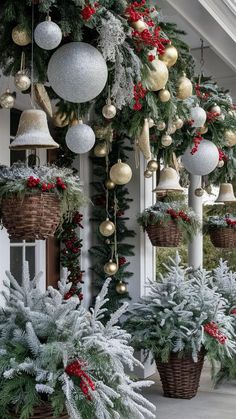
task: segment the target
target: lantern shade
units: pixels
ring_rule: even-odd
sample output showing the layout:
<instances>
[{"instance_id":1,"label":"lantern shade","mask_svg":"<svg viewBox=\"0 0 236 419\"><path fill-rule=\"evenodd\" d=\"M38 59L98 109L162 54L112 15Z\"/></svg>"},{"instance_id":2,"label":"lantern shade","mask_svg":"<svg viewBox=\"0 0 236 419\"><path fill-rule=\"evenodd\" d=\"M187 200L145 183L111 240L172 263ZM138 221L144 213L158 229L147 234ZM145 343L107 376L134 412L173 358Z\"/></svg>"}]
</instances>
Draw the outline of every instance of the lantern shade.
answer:
<instances>
[{"instance_id":1,"label":"lantern shade","mask_svg":"<svg viewBox=\"0 0 236 419\"><path fill-rule=\"evenodd\" d=\"M222 183L220 186L219 194L215 202L223 202L221 203L228 202L236 202L236 197L235 197L232 184L228 183Z\"/></svg>"},{"instance_id":2,"label":"lantern shade","mask_svg":"<svg viewBox=\"0 0 236 419\"><path fill-rule=\"evenodd\" d=\"M17 133L14 141L10 144L9 148L12 149L24 150L25 149L34 149L41 148L50 149L59 148L59 146L53 139L50 134L48 127L46 113L41 110L31 109L33 110L27 110L22 112L20 119Z\"/></svg>"},{"instance_id":3,"label":"lantern shade","mask_svg":"<svg viewBox=\"0 0 236 419\"><path fill-rule=\"evenodd\" d=\"M160 178L157 187L152 191L157 193L159 192L168 191L178 191L183 192L183 188L180 186L179 181L179 177L175 169L168 167L163 169L162 169L160 173Z\"/></svg>"}]
</instances>

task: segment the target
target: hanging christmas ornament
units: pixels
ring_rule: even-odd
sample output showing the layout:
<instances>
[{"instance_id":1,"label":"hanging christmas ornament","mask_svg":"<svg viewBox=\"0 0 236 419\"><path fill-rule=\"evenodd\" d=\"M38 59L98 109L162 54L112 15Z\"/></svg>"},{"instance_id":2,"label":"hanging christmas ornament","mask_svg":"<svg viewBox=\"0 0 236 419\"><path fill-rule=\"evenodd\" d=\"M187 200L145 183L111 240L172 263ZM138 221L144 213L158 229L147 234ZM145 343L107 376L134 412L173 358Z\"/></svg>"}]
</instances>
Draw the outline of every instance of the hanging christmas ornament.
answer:
<instances>
[{"instance_id":1,"label":"hanging christmas ornament","mask_svg":"<svg viewBox=\"0 0 236 419\"><path fill-rule=\"evenodd\" d=\"M108 97L106 103L106 105L102 108L102 112L103 116L107 119L111 119L115 117L117 112L116 107L112 104L111 100L110 87L109 85L108 92Z\"/></svg>"},{"instance_id":2,"label":"hanging christmas ornament","mask_svg":"<svg viewBox=\"0 0 236 419\"><path fill-rule=\"evenodd\" d=\"M170 135L173 134L176 132L176 128L175 124L171 124L168 126L167 133L168 134Z\"/></svg>"},{"instance_id":3,"label":"hanging christmas ornament","mask_svg":"<svg viewBox=\"0 0 236 419\"><path fill-rule=\"evenodd\" d=\"M227 130L226 129L224 137L226 146L230 147L234 147L232 146L236 145L236 131L230 130L231 129Z\"/></svg>"},{"instance_id":4,"label":"hanging christmas ornament","mask_svg":"<svg viewBox=\"0 0 236 419\"><path fill-rule=\"evenodd\" d=\"M131 26L138 32L140 33L144 31L144 30L148 28L147 27L146 23L141 19L138 20L134 22L131 22Z\"/></svg>"},{"instance_id":5,"label":"hanging christmas ornament","mask_svg":"<svg viewBox=\"0 0 236 419\"><path fill-rule=\"evenodd\" d=\"M116 284L116 288L115 288L117 293L121 295L126 294L128 292L127 288L127 284L123 283L125 282L120 281Z\"/></svg>"},{"instance_id":6,"label":"hanging christmas ornament","mask_svg":"<svg viewBox=\"0 0 236 419\"><path fill-rule=\"evenodd\" d=\"M31 43L31 35L23 26L19 25L18 25L12 29L12 38L15 44L16 44L23 47Z\"/></svg>"},{"instance_id":7,"label":"hanging christmas ornament","mask_svg":"<svg viewBox=\"0 0 236 419\"><path fill-rule=\"evenodd\" d=\"M188 147L183 156L182 157L182 162L187 171L192 174L204 176L212 172L216 168L219 161L219 153L218 149L214 143L210 141L203 139L200 143L198 147L198 151L192 155L192 146Z\"/></svg>"},{"instance_id":8,"label":"hanging christmas ornament","mask_svg":"<svg viewBox=\"0 0 236 419\"><path fill-rule=\"evenodd\" d=\"M110 179L115 183L118 185L124 185L130 182L130 181L132 177L132 171L129 165L125 163L124 163L119 159L117 163L112 166L110 170Z\"/></svg>"},{"instance_id":9,"label":"hanging christmas ornament","mask_svg":"<svg viewBox=\"0 0 236 419\"><path fill-rule=\"evenodd\" d=\"M61 42L62 38L62 33L60 27L55 23L51 21L51 17L49 16L48 16L45 21L38 24L35 29L34 34L34 39L37 45L41 48L45 50L51 50L57 48Z\"/></svg>"},{"instance_id":10,"label":"hanging christmas ornament","mask_svg":"<svg viewBox=\"0 0 236 419\"><path fill-rule=\"evenodd\" d=\"M108 150L107 143L105 142L101 142L95 146L94 150L94 154L95 156L100 158L104 157L108 154Z\"/></svg>"},{"instance_id":11,"label":"hanging christmas ornament","mask_svg":"<svg viewBox=\"0 0 236 419\"><path fill-rule=\"evenodd\" d=\"M185 72L182 77L180 77L178 81L177 92L177 98L183 100L187 99L188 97L192 96L193 90L193 86L190 80L187 78Z\"/></svg>"},{"instance_id":12,"label":"hanging christmas ornament","mask_svg":"<svg viewBox=\"0 0 236 419\"><path fill-rule=\"evenodd\" d=\"M150 172L154 172L158 170L158 162L155 160L150 160L147 165L147 170L152 171Z\"/></svg>"},{"instance_id":13,"label":"hanging christmas ornament","mask_svg":"<svg viewBox=\"0 0 236 419\"><path fill-rule=\"evenodd\" d=\"M21 57L21 62L20 69L16 74L14 80L15 85L20 91L24 91L28 89L30 87L31 83L30 78L27 76L25 66L25 55L23 51Z\"/></svg>"},{"instance_id":14,"label":"hanging christmas ornament","mask_svg":"<svg viewBox=\"0 0 236 419\"><path fill-rule=\"evenodd\" d=\"M160 56L160 58L169 68L175 65L176 62L178 58L178 52L176 48L172 45L170 43L165 49L164 54Z\"/></svg>"},{"instance_id":15,"label":"hanging christmas ornament","mask_svg":"<svg viewBox=\"0 0 236 419\"><path fill-rule=\"evenodd\" d=\"M199 130L200 134L204 134L208 132L208 127L205 125L203 125L203 126L199 128Z\"/></svg>"},{"instance_id":16,"label":"hanging christmas ornament","mask_svg":"<svg viewBox=\"0 0 236 419\"><path fill-rule=\"evenodd\" d=\"M215 103L210 109L210 112L217 113L220 115L221 114L221 110L220 106Z\"/></svg>"},{"instance_id":17,"label":"hanging christmas ornament","mask_svg":"<svg viewBox=\"0 0 236 419\"><path fill-rule=\"evenodd\" d=\"M49 96L45 87L42 83L34 83L33 86L33 90L34 98L36 102L42 110L44 110L51 119L53 117L53 113L52 106Z\"/></svg>"},{"instance_id":18,"label":"hanging christmas ornament","mask_svg":"<svg viewBox=\"0 0 236 419\"><path fill-rule=\"evenodd\" d=\"M166 64L157 58L152 62L153 69L148 68L148 72L146 83L147 81L147 86L148 90L152 91L156 91L160 90L164 88L168 80L169 74Z\"/></svg>"},{"instance_id":19,"label":"hanging christmas ornament","mask_svg":"<svg viewBox=\"0 0 236 419\"><path fill-rule=\"evenodd\" d=\"M158 96L160 100L160 101L164 103L169 101L171 96L169 91L168 90L164 88L165 89L160 90L159 94L158 95Z\"/></svg>"},{"instance_id":20,"label":"hanging christmas ornament","mask_svg":"<svg viewBox=\"0 0 236 419\"><path fill-rule=\"evenodd\" d=\"M153 119L151 118L148 119L149 127L150 128L152 128L155 124Z\"/></svg>"},{"instance_id":21,"label":"hanging christmas ornament","mask_svg":"<svg viewBox=\"0 0 236 419\"><path fill-rule=\"evenodd\" d=\"M149 119L147 118L144 119L144 124L140 135L138 139L138 145L140 150L143 154L145 159L147 159L147 160L151 158L150 138L150 136Z\"/></svg>"},{"instance_id":22,"label":"hanging christmas ornament","mask_svg":"<svg viewBox=\"0 0 236 419\"><path fill-rule=\"evenodd\" d=\"M224 160L220 160L217 166L218 168L222 168L224 165Z\"/></svg>"},{"instance_id":23,"label":"hanging christmas ornament","mask_svg":"<svg viewBox=\"0 0 236 419\"><path fill-rule=\"evenodd\" d=\"M107 275L111 276L116 274L118 270L118 264L114 262L110 259L109 262L107 262L104 266L104 271Z\"/></svg>"},{"instance_id":24,"label":"hanging christmas ornament","mask_svg":"<svg viewBox=\"0 0 236 419\"><path fill-rule=\"evenodd\" d=\"M104 140L107 136L109 132L110 128L109 126L95 126L94 129L97 141L98 140Z\"/></svg>"},{"instance_id":25,"label":"hanging christmas ornament","mask_svg":"<svg viewBox=\"0 0 236 419\"><path fill-rule=\"evenodd\" d=\"M220 185L219 194L215 202L224 202L222 203L231 202L235 202L236 200L232 184L228 183L223 183L221 184Z\"/></svg>"},{"instance_id":26,"label":"hanging christmas ornament","mask_svg":"<svg viewBox=\"0 0 236 419\"><path fill-rule=\"evenodd\" d=\"M114 223L109 220L109 218L108 218L100 224L99 229L100 232L102 236L108 237L115 233L115 227Z\"/></svg>"},{"instance_id":27,"label":"hanging christmas ornament","mask_svg":"<svg viewBox=\"0 0 236 419\"><path fill-rule=\"evenodd\" d=\"M62 128L68 125L69 124L69 120L67 114L65 113L57 112L53 114L53 119L52 117L53 124L57 127Z\"/></svg>"},{"instance_id":28,"label":"hanging christmas ornament","mask_svg":"<svg viewBox=\"0 0 236 419\"><path fill-rule=\"evenodd\" d=\"M183 188L180 186L179 181L179 177L177 171L172 168L168 167L161 170L160 175L159 181L157 187L152 191L158 193L156 194L161 193L169 191L178 191L183 192Z\"/></svg>"},{"instance_id":29,"label":"hanging christmas ornament","mask_svg":"<svg viewBox=\"0 0 236 419\"><path fill-rule=\"evenodd\" d=\"M156 125L158 130L161 131L163 131L166 127L166 125L164 121L158 121Z\"/></svg>"},{"instance_id":30,"label":"hanging christmas ornament","mask_svg":"<svg viewBox=\"0 0 236 419\"><path fill-rule=\"evenodd\" d=\"M108 73L107 65L101 53L90 44L82 42L72 42L64 45L55 51L50 59L48 67L48 78L52 88L60 97L70 102L79 103L83 103L92 100L100 94L106 84Z\"/></svg>"},{"instance_id":31,"label":"hanging christmas ornament","mask_svg":"<svg viewBox=\"0 0 236 419\"><path fill-rule=\"evenodd\" d=\"M202 197L204 194L204 189L200 187L201 188L197 188L194 193L196 193L194 194L198 197Z\"/></svg>"},{"instance_id":32,"label":"hanging christmas ornament","mask_svg":"<svg viewBox=\"0 0 236 419\"><path fill-rule=\"evenodd\" d=\"M161 138L161 144L165 147L167 147L171 145L173 141L171 136L167 134L164 134Z\"/></svg>"},{"instance_id":33,"label":"hanging christmas ornament","mask_svg":"<svg viewBox=\"0 0 236 419\"><path fill-rule=\"evenodd\" d=\"M191 111L192 126L198 128L203 127L206 121L207 115L204 109L202 108L197 104L194 108L191 108L190 113Z\"/></svg>"},{"instance_id":34,"label":"hanging christmas ornament","mask_svg":"<svg viewBox=\"0 0 236 419\"><path fill-rule=\"evenodd\" d=\"M105 182L105 185L108 190L111 190L115 188L116 186L116 185L111 179L107 179Z\"/></svg>"},{"instance_id":35,"label":"hanging christmas ornament","mask_svg":"<svg viewBox=\"0 0 236 419\"><path fill-rule=\"evenodd\" d=\"M2 108L9 109L13 108L15 104L15 98L13 94L12 93L11 94L9 89L7 89L5 93L3 93L0 97L0 105Z\"/></svg>"},{"instance_id":36,"label":"hanging christmas ornament","mask_svg":"<svg viewBox=\"0 0 236 419\"><path fill-rule=\"evenodd\" d=\"M144 171L144 177L147 178L151 178L153 175L153 171L151 171L147 169L147 170Z\"/></svg>"},{"instance_id":37,"label":"hanging christmas ornament","mask_svg":"<svg viewBox=\"0 0 236 419\"><path fill-rule=\"evenodd\" d=\"M182 128L184 123L182 119L178 117L177 117L175 121L174 120L174 124L176 128L176 129L180 129Z\"/></svg>"},{"instance_id":38,"label":"hanging christmas ornament","mask_svg":"<svg viewBox=\"0 0 236 419\"><path fill-rule=\"evenodd\" d=\"M92 149L95 143L95 134L91 127L83 123L84 122L80 119L81 120L75 120L72 125L67 131L65 139L67 147L73 152L77 154L82 154L86 153Z\"/></svg>"}]
</instances>

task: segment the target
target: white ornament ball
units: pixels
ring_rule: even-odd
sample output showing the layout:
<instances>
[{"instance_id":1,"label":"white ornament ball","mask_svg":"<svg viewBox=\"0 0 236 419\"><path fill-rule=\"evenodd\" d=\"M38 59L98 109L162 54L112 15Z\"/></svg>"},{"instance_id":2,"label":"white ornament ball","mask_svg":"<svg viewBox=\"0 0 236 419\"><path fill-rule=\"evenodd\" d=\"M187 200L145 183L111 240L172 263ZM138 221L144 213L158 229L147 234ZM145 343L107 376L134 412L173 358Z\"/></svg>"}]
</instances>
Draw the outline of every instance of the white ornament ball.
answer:
<instances>
[{"instance_id":1,"label":"white ornament ball","mask_svg":"<svg viewBox=\"0 0 236 419\"><path fill-rule=\"evenodd\" d=\"M60 27L55 23L50 20L46 20L46 21L39 23L36 27L34 33L34 38L37 45L41 48L45 50L51 50L57 48L61 42L62 38L62 33Z\"/></svg>"},{"instance_id":2,"label":"white ornament ball","mask_svg":"<svg viewBox=\"0 0 236 419\"><path fill-rule=\"evenodd\" d=\"M175 124L170 124L172 125L169 125L167 130L167 134L171 134L170 135L175 133L177 128L176 128Z\"/></svg>"},{"instance_id":3,"label":"white ornament ball","mask_svg":"<svg viewBox=\"0 0 236 419\"><path fill-rule=\"evenodd\" d=\"M177 129L181 129L183 126L184 122L181 118L177 118L174 123L174 124L176 128Z\"/></svg>"},{"instance_id":4,"label":"white ornament ball","mask_svg":"<svg viewBox=\"0 0 236 419\"><path fill-rule=\"evenodd\" d=\"M148 119L149 128L152 128L155 124L153 119L151 118Z\"/></svg>"},{"instance_id":5,"label":"white ornament ball","mask_svg":"<svg viewBox=\"0 0 236 419\"><path fill-rule=\"evenodd\" d=\"M83 103L92 100L100 94L106 84L108 75L108 71L106 63L101 53L90 44L82 42L72 42L62 46L54 52L49 62L48 69L48 78L52 88L60 97L70 102L77 103Z\"/></svg>"},{"instance_id":6,"label":"white ornament ball","mask_svg":"<svg viewBox=\"0 0 236 419\"><path fill-rule=\"evenodd\" d=\"M182 162L186 170L191 174L204 176L212 172L217 166L219 162L219 153L218 149L214 143L208 140L203 139L199 145L197 152L191 155L192 146L188 147L182 157Z\"/></svg>"},{"instance_id":7,"label":"white ornament ball","mask_svg":"<svg viewBox=\"0 0 236 419\"><path fill-rule=\"evenodd\" d=\"M13 94L11 93L10 92L8 88L5 93L3 93L0 97L0 105L2 108L9 109L13 108L15 104L15 98Z\"/></svg>"},{"instance_id":8,"label":"white ornament ball","mask_svg":"<svg viewBox=\"0 0 236 419\"><path fill-rule=\"evenodd\" d=\"M161 138L161 142L162 146L167 147L171 145L173 141L171 136L167 134L164 134Z\"/></svg>"},{"instance_id":9,"label":"white ornament ball","mask_svg":"<svg viewBox=\"0 0 236 419\"><path fill-rule=\"evenodd\" d=\"M220 160L218 164L218 168L222 168L224 165L224 160Z\"/></svg>"},{"instance_id":10,"label":"white ornament ball","mask_svg":"<svg viewBox=\"0 0 236 419\"><path fill-rule=\"evenodd\" d=\"M166 123L163 121L158 121L156 125L158 130L161 131L163 131L166 127Z\"/></svg>"},{"instance_id":11,"label":"white ornament ball","mask_svg":"<svg viewBox=\"0 0 236 419\"><path fill-rule=\"evenodd\" d=\"M192 108L191 109L191 118L193 121L193 122L192 126L197 128L201 127L205 124L207 116L205 110L197 105L196 107Z\"/></svg>"},{"instance_id":12,"label":"white ornament ball","mask_svg":"<svg viewBox=\"0 0 236 419\"><path fill-rule=\"evenodd\" d=\"M107 119L111 119L115 117L117 111L115 106L111 104L106 104L102 109L102 113L105 118Z\"/></svg>"},{"instance_id":13,"label":"white ornament ball","mask_svg":"<svg viewBox=\"0 0 236 419\"><path fill-rule=\"evenodd\" d=\"M20 71L15 75L14 82L15 86L21 91L25 91L26 90L30 87L31 83L30 79L24 72Z\"/></svg>"},{"instance_id":14,"label":"white ornament ball","mask_svg":"<svg viewBox=\"0 0 236 419\"><path fill-rule=\"evenodd\" d=\"M75 125L73 125L68 129L65 140L66 142L67 147L73 152L77 154L81 154L86 153L92 149L95 143L95 134L91 127L87 125L82 123L82 121Z\"/></svg>"}]
</instances>

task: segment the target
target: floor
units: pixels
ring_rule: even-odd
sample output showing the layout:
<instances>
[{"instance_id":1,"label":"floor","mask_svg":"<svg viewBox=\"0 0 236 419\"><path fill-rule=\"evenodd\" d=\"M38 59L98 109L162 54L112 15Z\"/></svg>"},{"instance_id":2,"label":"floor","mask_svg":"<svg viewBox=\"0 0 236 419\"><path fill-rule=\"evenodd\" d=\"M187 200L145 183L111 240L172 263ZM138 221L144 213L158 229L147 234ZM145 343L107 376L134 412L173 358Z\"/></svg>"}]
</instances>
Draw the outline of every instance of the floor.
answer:
<instances>
[{"instance_id":1,"label":"floor","mask_svg":"<svg viewBox=\"0 0 236 419\"><path fill-rule=\"evenodd\" d=\"M210 367L205 365L202 373L199 391L196 397L191 400L184 400L165 398L162 395L162 390L158 375L157 374L150 378L156 382L151 388L146 391L146 395L149 400L157 406L157 413L156 418L159 419L236 419L236 382L228 383L220 386L216 389L213 388L210 376Z\"/></svg>"}]
</instances>

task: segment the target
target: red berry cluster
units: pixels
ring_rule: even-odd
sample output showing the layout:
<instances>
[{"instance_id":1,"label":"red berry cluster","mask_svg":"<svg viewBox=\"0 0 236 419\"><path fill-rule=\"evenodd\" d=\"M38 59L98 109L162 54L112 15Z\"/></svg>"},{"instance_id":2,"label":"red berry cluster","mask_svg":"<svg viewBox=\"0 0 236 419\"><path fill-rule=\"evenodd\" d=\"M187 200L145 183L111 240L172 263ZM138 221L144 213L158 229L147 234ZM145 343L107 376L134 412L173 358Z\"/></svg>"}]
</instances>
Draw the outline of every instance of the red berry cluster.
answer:
<instances>
[{"instance_id":1,"label":"red berry cluster","mask_svg":"<svg viewBox=\"0 0 236 419\"><path fill-rule=\"evenodd\" d=\"M151 62L155 60L156 56L152 54L149 54L148 56L148 60Z\"/></svg>"},{"instance_id":2,"label":"red berry cluster","mask_svg":"<svg viewBox=\"0 0 236 419\"><path fill-rule=\"evenodd\" d=\"M88 20L96 13L96 9L91 6L92 5L88 5L86 6L82 9L81 13L83 20L87 21ZM97 6L96 2L94 5L95 6Z\"/></svg>"},{"instance_id":3,"label":"red berry cluster","mask_svg":"<svg viewBox=\"0 0 236 419\"><path fill-rule=\"evenodd\" d=\"M165 46L170 42L168 39L161 37L161 29L162 28L158 27L151 32L150 30L146 29L145 29L141 32L139 32L135 30L133 31L132 35L136 42L138 52L142 50L142 46L149 46L153 48L157 48L157 51L159 55L163 55L165 51Z\"/></svg>"},{"instance_id":4,"label":"red berry cluster","mask_svg":"<svg viewBox=\"0 0 236 419\"><path fill-rule=\"evenodd\" d=\"M27 180L27 187L31 188L36 188L40 189L44 192L52 190L58 188L56 189L60 189L64 190L68 188L67 187L60 177L57 177L56 180L53 181L48 183L42 182L41 181L39 178L36 178L32 176L30 176Z\"/></svg>"},{"instance_id":5,"label":"red berry cluster","mask_svg":"<svg viewBox=\"0 0 236 419\"><path fill-rule=\"evenodd\" d=\"M200 132L197 132L194 138L193 139L194 145L191 151L192 156L193 155L198 151L199 145L203 139L203 137L202 137Z\"/></svg>"},{"instance_id":6,"label":"red berry cluster","mask_svg":"<svg viewBox=\"0 0 236 419\"><path fill-rule=\"evenodd\" d=\"M73 376L80 378L80 387L83 393L86 397L88 400L92 400L88 390L90 390L94 391L95 389L95 384L89 376L82 368L85 367L85 363L78 360L77 360L70 364L66 367L65 371L68 375Z\"/></svg>"},{"instance_id":7,"label":"red berry cluster","mask_svg":"<svg viewBox=\"0 0 236 419\"><path fill-rule=\"evenodd\" d=\"M154 11L156 9L146 7L146 0L141 0L140 2L136 1L132 3L127 8L126 7L125 14L130 22L136 22L141 19L143 19L148 26L154 26L154 22L153 21L150 17L150 12Z\"/></svg>"},{"instance_id":8,"label":"red berry cluster","mask_svg":"<svg viewBox=\"0 0 236 419\"><path fill-rule=\"evenodd\" d=\"M116 217L121 217L125 214L124 211L120 210L119 210L116 215L118 216Z\"/></svg>"},{"instance_id":9,"label":"red berry cluster","mask_svg":"<svg viewBox=\"0 0 236 419\"><path fill-rule=\"evenodd\" d=\"M226 221L227 225L231 227L232 225L232 227L236 226L236 220L233 220L229 218L225 218L225 223Z\"/></svg>"},{"instance_id":10,"label":"red berry cluster","mask_svg":"<svg viewBox=\"0 0 236 419\"><path fill-rule=\"evenodd\" d=\"M209 99L210 95L209 93L201 92L201 86L198 84L196 84L195 87L196 95L199 99L207 101Z\"/></svg>"},{"instance_id":11,"label":"red berry cluster","mask_svg":"<svg viewBox=\"0 0 236 419\"><path fill-rule=\"evenodd\" d=\"M221 160L226 161L228 160L228 158L224 152L222 151L224 150L218 149L219 153L219 161L223 161Z\"/></svg>"},{"instance_id":12,"label":"red berry cluster","mask_svg":"<svg viewBox=\"0 0 236 419\"><path fill-rule=\"evenodd\" d=\"M67 292L64 296L64 300L69 300L71 297L76 296L78 297L80 301L82 301L84 297L83 293L82 292L78 292L78 291L77 287L73 287L73 285L70 290L70 291Z\"/></svg>"},{"instance_id":13,"label":"red berry cluster","mask_svg":"<svg viewBox=\"0 0 236 419\"><path fill-rule=\"evenodd\" d=\"M208 334L214 338L221 344L225 344L226 340L227 340L227 336L224 335L220 332L219 327L214 321L212 321L204 325L204 331Z\"/></svg>"},{"instance_id":14,"label":"red berry cluster","mask_svg":"<svg viewBox=\"0 0 236 419\"><path fill-rule=\"evenodd\" d=\"M221 115L217 112L213 112L209 111L207 113L207 122L211 123L212 122L213 122Z\"/></svg>"},{"instance_id":15,"label":"red berry cluster","mask_svg":"<svg viewBox=\"0 0 236 419\"><path fill-rule=\"evenodd\" d=\"M127 261L125 257L121 256L121 258L120 256L118 260L119 266L121 266L125 265Z\"/></svg>"},{"instance_id":16,"label":"red berry cluster","mask_svg":"<svg viewBox=\"0 0 236 419\"><path fill-rule=\"evenodd\" d=\"M177 212L171 208L170 208L166 211L173 219L177 219L180 218L184 221L190 223L191 221L189 217L188 218L187 214L182 211Z\"/></svg>"},{"instance_id":17,"label":"red berry cluster","mask_svg":"<svg viewBox=\"0 0 236 419\"><path fill-rule=\"evenodd\" d=\"M142 99L145 97L146 93L147 92L145 88L144 89L141 82L140 82L136 85L134 85L134 95L135 105L134 103L133 108L134 110L138 110L142 109L142 105L140 101Z\"/></svg>"},{"instance_id":18,"label":"red berry cluster","mask_svg":"<svg viewBox=\"0 0 236 419\"><path fill-rule=\"evenodd\" d=\"M230 314L232 315L236 315L236 308L232 308L234 309L231 309Z\"/></svg>"}]
</instances>

